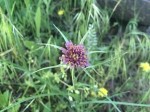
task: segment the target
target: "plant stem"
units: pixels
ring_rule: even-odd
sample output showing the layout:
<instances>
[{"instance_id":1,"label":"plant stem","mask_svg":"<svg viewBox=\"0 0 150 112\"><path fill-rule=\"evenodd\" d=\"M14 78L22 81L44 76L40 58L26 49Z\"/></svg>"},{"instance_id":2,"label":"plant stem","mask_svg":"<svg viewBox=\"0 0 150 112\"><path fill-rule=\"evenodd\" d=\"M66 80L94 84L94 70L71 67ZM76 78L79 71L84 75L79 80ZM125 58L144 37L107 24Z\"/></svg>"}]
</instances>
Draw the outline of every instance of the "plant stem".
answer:
<instances>
[{"instance_id":1,"label":"plant stem","mask_svg":"<svg viewBox=\"0 0 150 112\"><path fill-rule=\"evenodd\" d=\"M74 87L74 68L71 69L71 74L73 87Z\"/></svg>"}]
</instances>

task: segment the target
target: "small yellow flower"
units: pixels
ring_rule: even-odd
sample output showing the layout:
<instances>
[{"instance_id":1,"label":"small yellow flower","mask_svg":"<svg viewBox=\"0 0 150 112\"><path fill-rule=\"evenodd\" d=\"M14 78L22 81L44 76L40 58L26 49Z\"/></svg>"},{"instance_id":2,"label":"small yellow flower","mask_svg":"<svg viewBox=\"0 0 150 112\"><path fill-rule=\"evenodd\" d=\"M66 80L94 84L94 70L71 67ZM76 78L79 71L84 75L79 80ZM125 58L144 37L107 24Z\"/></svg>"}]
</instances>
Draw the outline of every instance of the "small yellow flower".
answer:
<instances>
[{"instance_id":1,"label":"small yellow flower","mask_svg":"<svg viewBox=\"0 0 150 112\"><path fill-rule=\"evenodd\" d=\"M96 97L98 96L96 94L93 90L91 93L91 96Z\"/></svg>"},{"instance_id":2,"label":"small yellow flower","mask_svg":"<svg viewBox=\"0 0 150 112\"><path fill-rule=\"evenodd\" d=\"M144 70L143 71L147 72L150 71L150 66L148 62L144 62L146 63L140 63L140 67Z\"/></svg>"},{"instance_id":3,"label":"small yellow flower","mask_svg":"<svg viewBox=\"0 0 150 112\"><path fill-rule=\"evenodd\" d=\"M63 9L59 9L61 10L58 10L57 14L60 16L62 16L63 15L65 11Z\"/></svg>"},{"instance_id":4,"label":"small yellow flower","mask_svg":"<svg viewBox=\"0 0 150 112\"><path fill-rule=\"evenodd\" d=\"M108 94L108 90L107 90L104 88L100 88L98 92L98 96L103 97L107 96Z\"/></svg>"}]
</instances>

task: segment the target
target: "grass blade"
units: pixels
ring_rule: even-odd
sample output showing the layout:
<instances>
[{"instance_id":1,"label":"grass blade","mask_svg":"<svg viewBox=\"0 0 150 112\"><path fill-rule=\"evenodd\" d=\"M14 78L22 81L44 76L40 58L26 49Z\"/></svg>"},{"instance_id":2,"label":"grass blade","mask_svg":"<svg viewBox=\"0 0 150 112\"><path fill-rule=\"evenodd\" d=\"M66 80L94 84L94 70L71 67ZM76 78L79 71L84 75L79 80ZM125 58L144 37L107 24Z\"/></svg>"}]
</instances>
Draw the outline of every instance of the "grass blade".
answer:
<instances>
[{"instance_id":1,"label":"grass blade","mask_svg":"<svg viewBox=\"0 0 150 112\"><path fill-rule=\"evenodd\" d=\"M54 26L58 31L61 35L65 41L66 42L68 42L68 40L64 34L53 24Z\"/></svg>"}]
</instances>

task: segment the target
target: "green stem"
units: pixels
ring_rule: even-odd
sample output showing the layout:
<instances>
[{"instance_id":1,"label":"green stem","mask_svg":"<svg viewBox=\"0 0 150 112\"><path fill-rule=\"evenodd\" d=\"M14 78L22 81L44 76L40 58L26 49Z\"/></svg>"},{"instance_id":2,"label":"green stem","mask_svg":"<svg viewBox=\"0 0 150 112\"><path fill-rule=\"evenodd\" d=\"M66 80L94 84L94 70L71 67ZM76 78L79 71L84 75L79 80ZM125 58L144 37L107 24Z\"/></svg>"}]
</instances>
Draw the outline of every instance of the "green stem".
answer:
<instances>
[{"instance_id":1,"label":"green stem","mask_svg":"<svg viewBox=\"0 0 150 112\"><path fill-rule=\"evenodd\" d=\"M72 80L73 86L74 88L74 68L72 68L71 71Z\"/></svg>"}]
</instances>

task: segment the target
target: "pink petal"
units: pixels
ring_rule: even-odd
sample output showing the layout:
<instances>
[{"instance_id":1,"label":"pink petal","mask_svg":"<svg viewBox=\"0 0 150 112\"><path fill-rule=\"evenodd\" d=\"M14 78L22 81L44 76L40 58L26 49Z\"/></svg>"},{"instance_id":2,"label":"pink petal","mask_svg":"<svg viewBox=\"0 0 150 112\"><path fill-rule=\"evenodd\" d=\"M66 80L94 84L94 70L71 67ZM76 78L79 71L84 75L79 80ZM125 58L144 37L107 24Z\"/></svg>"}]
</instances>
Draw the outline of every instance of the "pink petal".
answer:
<instances>
[{"instance_id":1,"label":"pink petal","mask_svg":"<svg viewBox=\"0 0 150 112\"><path fill-rule=\"evenodd\" d=\"M69 47L74 45L73 44L71 41L67 41L69 42L66 42L65 46L67 47L65 48L71 48Z\"/></svg>"}]
</instances>

